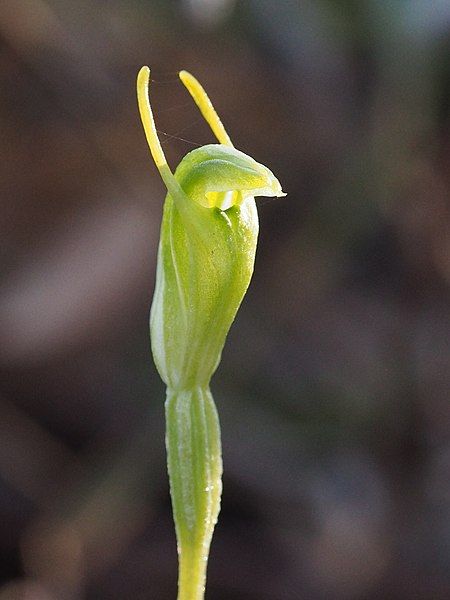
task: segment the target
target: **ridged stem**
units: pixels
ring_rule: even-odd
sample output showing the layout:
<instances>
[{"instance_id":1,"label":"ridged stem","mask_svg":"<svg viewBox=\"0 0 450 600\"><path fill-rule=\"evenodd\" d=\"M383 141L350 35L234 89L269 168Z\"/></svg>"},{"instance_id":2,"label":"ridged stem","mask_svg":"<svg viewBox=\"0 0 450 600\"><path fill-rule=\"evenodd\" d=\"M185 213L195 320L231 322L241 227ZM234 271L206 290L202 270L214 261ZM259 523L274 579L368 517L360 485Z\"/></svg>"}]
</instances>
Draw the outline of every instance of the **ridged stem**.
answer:
<instances>
[{"instance_id":1,"label":"ridged stem","mask_svg":"<svg viewBox=\"0 0 450 600\"><path fill-rule=\"evenodd\" d=\"M219 421L216 408L209 388L195 387L187 390L167 390L166 409L166 442L172 504L176 530L179 561L178 600L203 600L206 580L206 570L210 544L220 507L222 465Z\"/></svg>"}]
</instances>

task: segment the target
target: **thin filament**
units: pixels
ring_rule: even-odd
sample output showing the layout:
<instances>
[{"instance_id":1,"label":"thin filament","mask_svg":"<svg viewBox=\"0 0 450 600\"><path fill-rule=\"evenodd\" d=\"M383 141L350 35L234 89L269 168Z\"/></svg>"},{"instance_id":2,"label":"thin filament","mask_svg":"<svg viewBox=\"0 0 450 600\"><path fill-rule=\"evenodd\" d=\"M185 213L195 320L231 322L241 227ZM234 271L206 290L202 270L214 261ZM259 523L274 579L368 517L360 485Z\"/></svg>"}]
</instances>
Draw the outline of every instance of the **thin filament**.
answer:
<instances>
[{"instance_id":1,"label":"thin filament","mask_svg":"<svg viewBox=\"0 0 450 600\"><path fill-rule=\"evenodd\" d=\"M186 71L182 70L179 74L181 80L187 89L197 105L201 113L211 128L220 143L224 145L234 147L220 119L204 89L195 77Z\"/></svg>"}]
</instances>

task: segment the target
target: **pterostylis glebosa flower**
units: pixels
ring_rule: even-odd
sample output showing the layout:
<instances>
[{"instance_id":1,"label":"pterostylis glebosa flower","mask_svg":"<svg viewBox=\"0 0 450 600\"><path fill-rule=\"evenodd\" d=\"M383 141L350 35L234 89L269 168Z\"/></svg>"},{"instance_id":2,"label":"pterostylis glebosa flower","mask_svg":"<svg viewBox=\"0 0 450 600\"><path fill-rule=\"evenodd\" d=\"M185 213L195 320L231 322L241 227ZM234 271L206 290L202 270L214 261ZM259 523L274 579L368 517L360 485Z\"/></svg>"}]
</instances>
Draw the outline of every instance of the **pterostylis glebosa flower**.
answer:
<instances>
[{"instance_id":1,"label":"pterostylis glebosa flower","mask_svg":"<svg viewBox=\"0 0 450 600\"><path fill-rule=\"evenodd\" d=\"M166 160L158 138L148 95L150 70L144 66L138 74L137 89L140 114L151 153L168 191L164 207L158 254L156 283L150 318L152 352L158 370L167 387L166 405L166 441L170 485L179 559L178 600L200 600L204 597L207 561L212 536L220 508L222 464L219 420L209 386L211 378L218 365L225 339L252 276L258 232L258 218L254 196L283 196L280 185L271 171L234 147L208 97L196 79L184 70L178 74L220 143L197 148L184 157L173 174Z\"/></svg>"}]
</instances>

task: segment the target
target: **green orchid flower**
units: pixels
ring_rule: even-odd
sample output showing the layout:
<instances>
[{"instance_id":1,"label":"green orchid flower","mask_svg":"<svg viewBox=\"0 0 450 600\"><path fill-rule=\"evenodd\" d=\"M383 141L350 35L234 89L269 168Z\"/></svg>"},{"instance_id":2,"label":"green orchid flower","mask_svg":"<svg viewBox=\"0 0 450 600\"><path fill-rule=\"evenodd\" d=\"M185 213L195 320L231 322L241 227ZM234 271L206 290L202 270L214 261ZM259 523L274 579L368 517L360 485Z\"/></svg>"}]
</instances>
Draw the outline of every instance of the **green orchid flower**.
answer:
<instances>
[{"instance_id":1,"label":"green orchid flower","mask_svg":"<svg viewBox=\"0 0 450 600\"><path fill-rule=\"evenodd\" d=\"M179 560L178 600L201 600L204 596L207 563L212 535L220 508L222 465L219 419L209 386L210 380L219 363L226 336L249 284L253 271L258 232L258 217L254 196L284 196L280 184L271 171L234 147L208 97L198 81L186 71L180 72L180 77L220 143L197 148L184 157L173 174L166 160L158 138L148 95L150 70L144 66L138 74L137 87L139 109L150 151L168 191L165 201L158 254L156 283L150 318L152 352L159 373L167 387L166 406L166 441L171 496L176 531Z\"/></svg>"}]
</instances>

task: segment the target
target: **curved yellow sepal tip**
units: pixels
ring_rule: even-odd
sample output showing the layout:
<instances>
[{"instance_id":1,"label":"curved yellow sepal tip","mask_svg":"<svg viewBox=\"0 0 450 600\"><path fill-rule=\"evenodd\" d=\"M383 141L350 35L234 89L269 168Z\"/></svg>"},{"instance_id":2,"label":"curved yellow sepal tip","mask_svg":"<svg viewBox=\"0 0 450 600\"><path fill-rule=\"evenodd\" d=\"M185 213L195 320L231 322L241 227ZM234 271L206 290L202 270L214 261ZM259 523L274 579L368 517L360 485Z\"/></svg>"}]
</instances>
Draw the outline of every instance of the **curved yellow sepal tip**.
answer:
<instances>
[{"instance_id":1,"label":"curved yellow sepal tip","mask_svg":"<svg viewBox=\"0 0 450 600\"><path fill-rule=\"evenodd\" d=\"M188 72L183 70L178 73L180 78L197 105L201 113L211 128L218 140L221 144L233 147L231 140L226 131L205 90L196 78Z\"/></svg>"},{"instance_id":2,"label":"curved yellow sepal tip","mask_svg":"<svg viewBox=\"0 0 450 600\"><path fill-rule=\"evenodd\" d=\"M153 158L163 180L169 192L173 197L180 208L184 205L185 195L179 184L176 180L168 164L159 140L149 99L150 70L148 66L143 66L140 70L137 77L137 95L139 110L144 130L150 151Z\"/></svg>"},{"instance_id":3,"label":"curved yellow sepal tip","mask_svg":"<svg viewBox=\"0 0 450 600\"><path fill-rule=\"evenodd\" d=\"M158 168L159 167L167 163L157 135L154 119L149 99L149 92L150 70L148 66L143 66L140 70L137 77L137 92L140 114L147 140L153 157Z\"/></svg>"}]
</instances>

